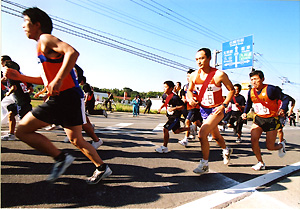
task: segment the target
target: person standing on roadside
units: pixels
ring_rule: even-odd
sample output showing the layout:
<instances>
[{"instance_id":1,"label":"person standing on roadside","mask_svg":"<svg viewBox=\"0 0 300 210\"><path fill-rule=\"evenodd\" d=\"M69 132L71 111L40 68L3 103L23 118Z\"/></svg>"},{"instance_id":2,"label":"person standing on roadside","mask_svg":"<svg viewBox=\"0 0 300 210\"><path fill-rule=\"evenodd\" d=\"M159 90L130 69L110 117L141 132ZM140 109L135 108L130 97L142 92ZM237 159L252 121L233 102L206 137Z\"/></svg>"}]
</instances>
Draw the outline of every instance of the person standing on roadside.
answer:
<instances>
[{"instance_id":1,"label":"person standing on roadside","mask_svg":"<svg viewBox=\"0 0 300 210\"><path fill-rule=\"evenodd\" d=\"M144 113L145 114L147 112L149 114L151 106L152 106L152 102L149 96L148 98L145 103L146 103L146 107Z\"/></svg>"}]
</instances>

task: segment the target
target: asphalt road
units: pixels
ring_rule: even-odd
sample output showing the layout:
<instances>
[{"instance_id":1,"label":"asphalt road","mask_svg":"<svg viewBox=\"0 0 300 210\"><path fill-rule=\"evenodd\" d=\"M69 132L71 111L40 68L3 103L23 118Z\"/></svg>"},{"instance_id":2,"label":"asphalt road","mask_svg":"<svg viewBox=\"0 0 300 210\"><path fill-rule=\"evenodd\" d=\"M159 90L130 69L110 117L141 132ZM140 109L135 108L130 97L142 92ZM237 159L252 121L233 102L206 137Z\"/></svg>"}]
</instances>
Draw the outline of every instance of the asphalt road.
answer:
<instances>
[{"instance_id":1,"label":"asphalt road","mask_svg":"<svg viewBox=\"0 0 300 210\"><path fill-rule=\"evenodd\" d=\"M98 150L99 154L112 170L113 174L96 185L90 186L86 184L85 179L93 173L94 166L82 153L69 143L64 143L65 134L62 129L51 131L39 130L50 138L57 147L73 155L77 159L53 185L45 181L52 168L53 160L28 146L20 141L1 141L1 208L135 208L135 209L174 208L214 195L227 189L250 181L295 163L299 162L299 134L300 127L291 127L287 125L284 129L287 142L287 155L283 158L279 158L276 152L266 150L263 136L261 143L263 157L267 167L265 171L253 171L250 167L257 162L251 149L250 132L251 122L244 126L243 142L239 144L235 143L236 138L230 129L222 133L228 145L234 149L229 166L224 165L222 159L222 151L215 142L211 142L210 165L210 173L199 176L192 172L197 165L201 157L199 140L193 140L186 148L176 143L183 138L184 134L170 134L169 148L172 152L165 154L158 154L153 150L158 146L162 145L162 126L166 121L166 117L162 115L146 115L142 114L134 119L130 113L109 113L108 119L101 116L90 116L90 120L95 124L95 133L105 142ZM7 132L7 126L2 126L1 135Z\"/></svg>"}]
</instances>

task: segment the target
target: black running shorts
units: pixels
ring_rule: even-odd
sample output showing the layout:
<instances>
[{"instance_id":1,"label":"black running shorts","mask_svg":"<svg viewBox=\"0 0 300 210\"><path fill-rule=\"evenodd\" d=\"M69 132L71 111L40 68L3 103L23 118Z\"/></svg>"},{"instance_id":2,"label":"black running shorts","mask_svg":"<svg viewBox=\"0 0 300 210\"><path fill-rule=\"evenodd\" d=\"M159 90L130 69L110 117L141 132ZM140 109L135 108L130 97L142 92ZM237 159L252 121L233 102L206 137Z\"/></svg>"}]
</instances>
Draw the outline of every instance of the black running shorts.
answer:
<instances>
[{"instance_id":1,"label":"black running shorts","mask_svg":"<svg viewBox=\"0 0 300 210\"><path fill-rule=\"evenodd\" d=\"M254 119L254 123L256 124L263 129L264 133L265 132L276 130L282 128L282 126L280 122L278 117L263 118L256 115Z\"/></svg>"},{"instance_id":2,"label":"black running shorts","mask_svg":"<svg viewBox=\"0 0 300 210\"><path fill-rule=\"evenodd\" d=\"M35 108L32 112L33 116L42 121L51 124L61 125L64 127L80 125L86 123L86 118L84 108L84 100L76 88L72 88L61 92L58 96L51 96L47 101Z\"/></svg>"}]
</instances>

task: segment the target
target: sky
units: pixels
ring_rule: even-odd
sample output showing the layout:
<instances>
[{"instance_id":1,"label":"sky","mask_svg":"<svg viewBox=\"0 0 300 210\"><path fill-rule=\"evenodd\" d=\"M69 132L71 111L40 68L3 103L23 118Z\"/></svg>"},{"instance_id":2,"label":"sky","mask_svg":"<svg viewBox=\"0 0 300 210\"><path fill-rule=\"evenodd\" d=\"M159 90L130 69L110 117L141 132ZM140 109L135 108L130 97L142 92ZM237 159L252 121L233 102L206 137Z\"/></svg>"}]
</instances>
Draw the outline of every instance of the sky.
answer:
<instances>
[{"instance_id":1,"label":"sky","mask_svg":"<svg viewBox=\"0 0 300 210\"><path fill-rule=\"evenodd\" d=\"M222 50L222 43L252 35L254 40L254 68L262 70L265 75L265 83L281 86L284 92L300 101L300 1L244 0L111 0L10 0L2 0L1 25L1 55L8 55L21 66L21 70L24 74L34 76L40 75L36 55L36 42L27 38L22 29L23 18L5 13L11 9L21 11L23 10L11 4L16 3L26 7L36 6L45 11L53 18L54 28L52 34L74 47L80 54L76 64L82 67L88 83L99 88L114 88L121 89L128 87L138 92L157 91L163 91L163 81L170 80L186 84L186 71L188 67L197 69L195 58L196 51L204 46L214 50ZM225 70L233 83L249 82L249 73L251 68ZM115 44L118 48L130 46L146 51L142 57L99 43L105 41ZM177 62L185 67L178 69L151 61L153 54L163 59L169 59L173 62ZM67 27L67 33L60 30L62 26ZM89 35L89 39L82 38L82 33ZM71 25L65 25L55 20L60 20ZM221 63L221 52L218 56L218 63ZM300 108L300 103L296 103L296 108ZM222 69L222 65L217 68Z\"/></svg>"}]
</instances>

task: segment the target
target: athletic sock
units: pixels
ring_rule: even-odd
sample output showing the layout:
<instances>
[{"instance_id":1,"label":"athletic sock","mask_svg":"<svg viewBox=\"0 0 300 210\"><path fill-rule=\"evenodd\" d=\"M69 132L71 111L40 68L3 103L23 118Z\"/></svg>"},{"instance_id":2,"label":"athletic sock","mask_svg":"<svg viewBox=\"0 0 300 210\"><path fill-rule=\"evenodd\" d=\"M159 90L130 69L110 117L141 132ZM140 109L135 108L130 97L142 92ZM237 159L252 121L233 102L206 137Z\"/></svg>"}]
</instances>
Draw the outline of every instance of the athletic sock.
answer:
<instances>
[{"instance_id":1,"label":"athletic sock","mask_svg":"<svg viewBox=\"0 0 300 210\"><path fill-rule=\"evenodd\" d=\"M106 164L105 163L101 165L95 168L99 171L104 171L106 168Z\"/></svg>"}]
</instances>

